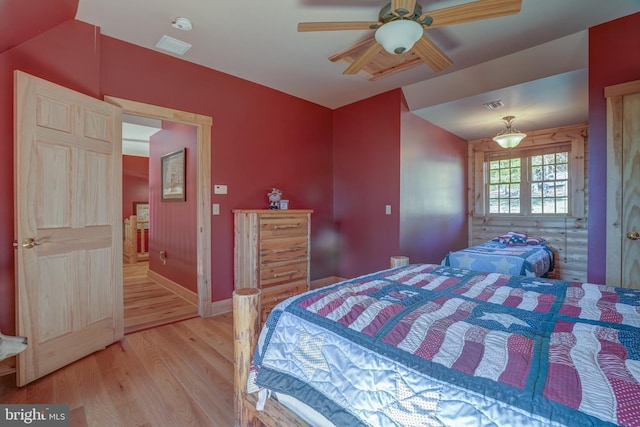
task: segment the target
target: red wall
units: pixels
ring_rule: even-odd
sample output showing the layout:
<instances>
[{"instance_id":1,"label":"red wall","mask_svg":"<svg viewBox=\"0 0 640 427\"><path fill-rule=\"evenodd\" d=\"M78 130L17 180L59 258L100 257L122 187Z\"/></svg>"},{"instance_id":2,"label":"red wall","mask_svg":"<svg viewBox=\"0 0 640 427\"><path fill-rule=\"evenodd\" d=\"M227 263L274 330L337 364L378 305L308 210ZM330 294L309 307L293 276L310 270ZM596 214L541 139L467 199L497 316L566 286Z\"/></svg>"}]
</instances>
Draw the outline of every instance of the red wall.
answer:
<instances>
[{"instance_id":1,"label":"red wall","mask_svg":"<svg viewBox=\"0 0 640 427\"><path fill-rule=\"evenodd\" d=\"M0 5L0 17L2 21L0 25L0 53L4 52L29 40L37 35L47 31L61 23L74 18L79 0L6 0L1 0Z\"/></svg>"},{"instance_id":2,"label":"red wall","mask_svg":"<svg viewBox=\"0 0 640 427\"><path fill-rule=\"evenodd\" d=\"M403 93L398 89L334 110L334 217L339 238L339 275L348 278L389 267L389 256L399 255L400 161L400 110ZM385 205L391 205L391 215L385 215Z\"/></svg>"},{"instance_id":3,"label":"red wall","mask_svg":"<svg viewBox=\"0 0 640 427\"><path fill-rule=\"evenodd\" d=\"M449 250L466 246L467 240L466 204L467 142L429 123L409 112L400 90L395 90L334 110L334 211L339 252L337 261L339 276L352 277L389 267L389 258L394 255L407 255L412 262L439 263ZM391 205L391 216L385 213L385 205Z\"/></svg>"},{"instance_id":4,"label":"red wall","mask_svg":"<svg viewBox=\"0 0 640 427\"><path fill-rule=\"evenodd\" d=\"M588 281L598 283L605 283L606 272L606 180L607 176L606 159L606 100L604 96L604 87L640 79L640 49L638 45L640 38L640 12L591 28L589 32L589 207L588 230L589 234L588 245Z\"/></svg>"},{"instance_id":5,"label":"red wall","mask_svg":"<svg viewBox=\"0 0 640 427\"><path fill-rule=\"evenodd\" d=\"M196 183L197 179L197 130L195 126L164 121L163 130L151 136L150 153L149 199L150 205L150 218L149 269L170 280L181 285L197 294L197 205L196 201L197 193ZM161 201L161 156L186 147L185 159L186 193L186 201ZM160 261L160 251L166 251L166 264Z\"/></svg>"},{"instance_id":6,"label":"red wall","mask_svg":"<svg viewBox=\"0 0 640 427\"><path fill-rule=\"evenodd\" d=\"M400 254L408 256L412 262L440 263L449 251L468 247L467 202L467 153L468 145L466 141L424 120L410 112L405 105L401 117L402 128L401 145L402 149L401 164L401 203L400 232Z\"/></svg>"},{"instance_id":7,"label":"red wall","mask_svg":"<svg viewBox=\"0 0 640 427\"><path fill-rule=\"evenodd\" d=\"M123 155L122 158L123 182L122 190L123 208L123 218L127 218L135 214L133 207L134 202L149 202L149 158L137 156Z\"/></svg>"}]
</instances>

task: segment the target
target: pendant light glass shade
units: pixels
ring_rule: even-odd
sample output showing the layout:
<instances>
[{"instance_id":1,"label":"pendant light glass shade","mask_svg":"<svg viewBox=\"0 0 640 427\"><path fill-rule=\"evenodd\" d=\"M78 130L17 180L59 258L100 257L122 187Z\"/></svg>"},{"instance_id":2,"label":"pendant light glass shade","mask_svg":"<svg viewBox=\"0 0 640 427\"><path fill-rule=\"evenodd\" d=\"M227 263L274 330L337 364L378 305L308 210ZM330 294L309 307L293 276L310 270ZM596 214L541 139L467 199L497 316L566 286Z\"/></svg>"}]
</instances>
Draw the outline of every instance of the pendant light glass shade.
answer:
<instances>
[{"instance_id":1,"label":"pendant light glass shade","mask_svg":"<svg viewBox=\"0 0 640 427\"><path fill-rule=\"evenodd\" d=\"M492 139L503 148L512 148L517 146L526 136L526 134L521 132L516 129L512 127L512 123L516 116L507 116L502 119L505 123L506 127L506 130L501 132Z\"/></svg>"},{"instance_id":2,"label":"pendant light glass shade","mask_svg":"<svg viewBox=\"0 0 640 427\"><path fill-rule=\"evenodd\" d=\"M410 50L416 42L423 34L423 26L414 21L403 19L389 22L381 26L375 33L375 40L388 52L392 54L401 54Z\"/></svg>"}]
</instances>

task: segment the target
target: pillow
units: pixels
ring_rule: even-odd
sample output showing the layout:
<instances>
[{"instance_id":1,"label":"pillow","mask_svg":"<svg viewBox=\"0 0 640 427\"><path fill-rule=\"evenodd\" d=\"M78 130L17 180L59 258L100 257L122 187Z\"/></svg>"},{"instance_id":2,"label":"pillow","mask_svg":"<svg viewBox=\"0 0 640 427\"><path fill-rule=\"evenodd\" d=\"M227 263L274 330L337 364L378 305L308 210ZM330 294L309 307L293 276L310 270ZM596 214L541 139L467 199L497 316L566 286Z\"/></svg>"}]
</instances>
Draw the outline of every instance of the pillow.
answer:
<instances>
[{"instance_id":1,"label":"pillow","mask_svg":"<svg viewBox=\"0 0 640 427\"><path fill-rule=\"evenodd\" d=\"M506 234L497 237L491 240L496 242L514 246L521 245L527 245L527 233L519 233L511 231Z\"/></svg>"},{"instance_id":2,"label":"pillow","mask_svg":"<svg viewBox=\"0 0 640 427\"><path fill-rule=\"evenodd\" d=\"M540 237L529 237L526 239L526 243L530 245L539 245L545 242L545 239L544 239Z\"/></svg>"},{"instance_id":3,"label":"pillow","mask_svg":"<svg viewBox=\"0 0 640 427\"><path fill-rule=\"evenodd\" d=\"M507 244L507 243L511 237L511 235L507 234L505 234L492 239L492 241L500 243Z\"/></svg>"},{"instance_id":4,"label":"pillow","mask_svg":"<svg viewBox=\"0 0 640 427\"><path fill-rule=\"evenodd\" d=\"M526 240L528 236L527 237L527 233L518 233L509 231L511 232L506 233L511 236L515 236L518 238Z\"/></svg>"},{"instance_id":5,"label":"pillow","mask_svg":"<svg viewBox=\"0 0 640 427\"><path fill-rule=\"evenodd\" d=\"M526 235L524 235L516 233L512 234L507 242L507 245L512 246L526 246L527 244L527 239Z\"/></svg>"}]
</instances>

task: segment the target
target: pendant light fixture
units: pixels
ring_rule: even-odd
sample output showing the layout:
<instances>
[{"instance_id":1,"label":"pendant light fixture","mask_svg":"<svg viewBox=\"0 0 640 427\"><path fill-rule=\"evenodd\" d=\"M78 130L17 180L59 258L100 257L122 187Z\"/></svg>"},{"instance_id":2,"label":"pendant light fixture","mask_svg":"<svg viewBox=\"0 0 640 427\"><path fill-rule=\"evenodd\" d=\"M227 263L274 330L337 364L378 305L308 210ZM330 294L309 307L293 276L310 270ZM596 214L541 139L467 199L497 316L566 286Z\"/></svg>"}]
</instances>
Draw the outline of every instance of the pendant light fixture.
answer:
<instances>
[{"instance_id":1,"label":"pendant light fixture","mask_svg":"<svg viewBox=\"0 0 640 427\"><path fill-rule=\"evenodd\" d=\"M506 126L506 130L501 132L492 139L502 147L505 148L511 148L515 147L526 137L526 133L522 133L516 129L512 127L512 123L516 116L507 116L502 118Z\"/></svg>"}]
</instances>

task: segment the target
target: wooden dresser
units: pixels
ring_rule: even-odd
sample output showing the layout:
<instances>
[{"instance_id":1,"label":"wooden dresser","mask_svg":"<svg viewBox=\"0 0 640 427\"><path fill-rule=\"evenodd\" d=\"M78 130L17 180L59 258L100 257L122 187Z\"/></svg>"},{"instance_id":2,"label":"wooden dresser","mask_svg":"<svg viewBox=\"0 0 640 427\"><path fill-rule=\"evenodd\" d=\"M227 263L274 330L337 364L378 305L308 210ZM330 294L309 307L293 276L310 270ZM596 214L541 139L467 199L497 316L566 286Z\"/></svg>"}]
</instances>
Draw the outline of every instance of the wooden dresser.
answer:
<instances>
[{"instance_id":1,"label":"wooden dresser","mask_svg":"<svg viewBox=\"0 0 640 427\"><path fill-rule=\"evenodd\" d=\"M250 287L262 289L261 316L263 322L276 304L285 299L309 289L310 229L310 216L313 210L234 210L234 289Z\"/></svg>"}]
</instances>

